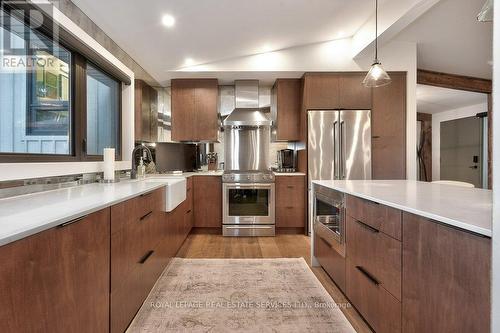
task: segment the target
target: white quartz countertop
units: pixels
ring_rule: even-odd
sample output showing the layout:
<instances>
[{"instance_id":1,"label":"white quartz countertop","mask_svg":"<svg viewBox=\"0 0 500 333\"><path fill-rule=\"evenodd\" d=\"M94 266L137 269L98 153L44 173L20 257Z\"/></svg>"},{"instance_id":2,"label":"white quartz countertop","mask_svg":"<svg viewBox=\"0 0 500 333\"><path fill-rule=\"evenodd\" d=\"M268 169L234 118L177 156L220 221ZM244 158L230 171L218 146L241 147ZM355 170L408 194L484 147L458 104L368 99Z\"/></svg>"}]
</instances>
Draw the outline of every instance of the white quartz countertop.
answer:
<instances>
[{"instance_id":1,"label":"white quartz countertop","mask_svg":"<svg viewBox=\"0 0 500 333\"><path fill-rule=\"evenodd\" d=\"M164 181L157 181L126 180L121 182L112 184L104 184L96 183L12 197L10 198L0 199L0 246L40 232L115 204L167 185Z\"/></svg>"},{"instance_id":2,"label":"white quartz countertop","mask_svg":"<svg viewBox=\"0 0 500 333\"><path fill-rule=\"evenodd\" d=\"M492 233L492 191L483 189L467 188L449 185L403 180L321 180L312 182L317 184L345 193L385 205L447 224L456 227L490 237Z\"/></svg>"}]
</instances>

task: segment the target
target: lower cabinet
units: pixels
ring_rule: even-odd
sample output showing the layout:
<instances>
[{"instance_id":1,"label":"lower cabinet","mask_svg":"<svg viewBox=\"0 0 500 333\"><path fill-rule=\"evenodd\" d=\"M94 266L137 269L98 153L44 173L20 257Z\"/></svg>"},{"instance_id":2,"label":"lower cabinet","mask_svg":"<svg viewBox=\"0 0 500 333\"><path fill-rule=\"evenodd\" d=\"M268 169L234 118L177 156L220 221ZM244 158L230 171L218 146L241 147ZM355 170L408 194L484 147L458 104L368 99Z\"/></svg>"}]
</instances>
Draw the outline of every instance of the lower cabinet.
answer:
<instances>
[{"instance_id":1,"label":"lower cabinet","mask_svg":"<svg viewBox=\"0 0 500 333\"><path fill-rule=\"evenodd\" d=\"M276 176L276 192L275 196L276 200L276 228L302 228L302 233L305 226L306 216L306 201L305 176Z\"/></svg>"},{"instance_id":2,"label":"lower cabinet","mask_svg":"<svg viewBox=\"0 0 500 333\"><path fill-rule=\"evenodd\" d=\"M491 283L491 239L452 228L415 215L405 213L403 217L403 314L403 332L489 332L491 303L490 299Z\"/></svg>"},{"instance_id":3,"label":"lower cabinet","mask_svg":"<svg viewBox=\"0 0 500 333\"><path fill-rule=\"evenodd\" d=\"M111 247L111 332L122 332L126 330L156 281L172 257L174 257L190 231L192 223L190 219L192 210L192 203L191 196L188 190L187 199L171 212L165 213L162 209L165 201L163 188L129 200L111 207L111 224L112 228Z\"/></svg>"},{"instance_id":4,"label":"lower cabinet","mask_svg":"<svg viewBox=\"0 0 500 333\"><path fill-rule=\"evenodd\" d=\"M401 332L401 302L398 300L386 290L371 276L360 266L355 265L347 258L346 269L346 294L349 299L375 332Z\"/></svg>"},{"instance_id":5,"label":"lower cabinet","mask_svg":"<svg viewBox=\"0 0 500 333\"><path fill-rule=\"evenodd\" d=\"M110 227L110 209L107 208L87 216L14 242L0 247L0 331L5 332L108 332L109 322Z\"/></svg>"},{"instance_id":6,"label":"lower cabinet","mask_svg":"<svg viewBox=\"0 0 500 333\"><path fill-rule=\"evenodd\" d=\"M345 258L332 248L328 242L316 233L314 243L314 254L320 264L340 289L345 292L346 279L345 262Z\"/></svg>"},{"instance_id":7,"label":"lower cabinet","mask_svg":"<svg viewBox=\"0 0 500 333\"><path fill-rule=\"evenodd\" d=\"M197 203L194 208L194 226L199 227L222 228L222 178L219 176L193 176L193 201Z\"/></svg>"}]
</instances>

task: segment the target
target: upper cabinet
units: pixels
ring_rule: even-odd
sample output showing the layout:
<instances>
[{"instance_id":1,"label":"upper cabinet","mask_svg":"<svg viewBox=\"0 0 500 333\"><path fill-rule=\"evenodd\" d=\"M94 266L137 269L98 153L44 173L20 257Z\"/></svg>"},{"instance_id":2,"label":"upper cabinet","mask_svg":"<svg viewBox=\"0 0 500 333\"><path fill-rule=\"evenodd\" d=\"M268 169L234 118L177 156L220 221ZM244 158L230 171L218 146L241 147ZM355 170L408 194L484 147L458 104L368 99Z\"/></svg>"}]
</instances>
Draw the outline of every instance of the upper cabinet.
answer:
<instances>
[{"instance_id":1,"label":"upper cabinet","mask_svg":"<svg viewBox=\"0 0 500 333\"><path fill-rule=\"evenodd\" d=\"M171 101L172 117L171 121L172 129L172 140L177 141L218 141L219 127L219 122L217 109L218 91L218 83L217 79L173 79L171 83Z\"/></svg>"},{"instance_id":2,"label":"upper cabinet","mask_svg":"<svg viewBox=\"0 0 500 333\"><path fill-rule=\"evenodd\" d=\"M301 94L301 79L277 79L271 91L271 110L273 121L273 140L278 141L296 141L300 140L299 130L300 120Z\"/></svg>"},{"instance_id":3,"label":"upper cabinet","mask_svg":"<svg viewBox=\"0 0 500 333\"><path fill-rule=\"evenodd\" d=\"M366 73L362 72L340 72L336 73L306 73L303 77L303 83L302 113L300 119L300 141L307 142L307 110L352 109L350 110L363 109L372 109L372 90L363 86L362 83Z\"/></svg>"},{"instance_id":4,"label":"upper cabinet","mask_svg":"<svg viewBox=\"0 0 500 333\"><path fill-rule=\"evenodd\" d=\"M304 98L303 105L305 109L371 109L371 89L366 88L361 84L366 73L306 73L304 76Z\"/></svg>"},{"instance_id":5,"label":"upper cabinet","mask_svg":"<svg viewBox=\"0 0 500 333\"><path fill-rule=\"evenodd\" d=\"M134 123L135 131L135 141L140 141L155 142L157 141L158 101L158 94L156 90L145 82L141 80L135 80L135 119Z\"/></svg>"}]
</instances>

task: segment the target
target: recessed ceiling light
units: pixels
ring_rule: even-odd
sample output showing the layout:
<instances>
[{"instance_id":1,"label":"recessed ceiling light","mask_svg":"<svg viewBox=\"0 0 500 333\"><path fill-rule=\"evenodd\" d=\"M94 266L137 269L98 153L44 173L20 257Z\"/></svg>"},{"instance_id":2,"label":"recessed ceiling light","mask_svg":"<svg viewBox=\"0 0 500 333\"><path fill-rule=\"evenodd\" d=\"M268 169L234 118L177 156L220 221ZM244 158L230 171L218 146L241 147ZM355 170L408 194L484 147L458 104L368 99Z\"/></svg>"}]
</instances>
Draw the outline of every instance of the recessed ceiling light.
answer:
<instances>
[{"instance_id":1,"label":"recessed ceiling light","mask_svg":"<svg viewBox=\"0 0 500 333\"><path fill-rule=\"evenodd\" d=\"M166 14L162 17L162 24L167 27L171 27L174 26L175 22L175 18L172 15Z\"/></svg>"},{"instance_id":2,"label":"recessed ceiling light","mask_svg":"<svg viewBox=\"0 0 500 333\"><path fill-rule=\"evenodd\" d=\"M191 66L195 64L194 60L191 58L186 58L184 62L185 65L187 66Z\"/></svg>"}]
</instances>

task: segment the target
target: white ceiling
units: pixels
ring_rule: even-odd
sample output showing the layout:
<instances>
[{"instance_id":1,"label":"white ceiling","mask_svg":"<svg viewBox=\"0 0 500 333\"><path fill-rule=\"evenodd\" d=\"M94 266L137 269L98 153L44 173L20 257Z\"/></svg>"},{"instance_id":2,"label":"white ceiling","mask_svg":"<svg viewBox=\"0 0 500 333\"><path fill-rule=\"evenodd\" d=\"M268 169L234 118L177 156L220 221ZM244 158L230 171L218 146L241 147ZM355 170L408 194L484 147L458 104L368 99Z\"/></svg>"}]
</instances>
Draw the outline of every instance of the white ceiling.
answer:
<instances>
[{"instance_id":1,"label":"white ceiling","mask_svg":"<svg viewBox=\"0 0 500 333\"><path fill-rule=\"evenodd\" d=\"M167 72L184 67L186 58L192 58L195 64L208 63L243 56L352 36L372 15L374 8L374 0L216 0L150 0L146 1L128 0L71 0L80 8L147 71L161 83L170 78ZM168 13L176 18L175 26L169 30L161 24L162 15ZM382 5L387 0L379 0Z\"/></svg>"},{"instance_id":2,"label":"white ceiling","mask_svg":"<svg viewBox=\"0 0 500 333\"><path fill-rule=\"evenodd\" d=\"M418 84L417 87L417 112L433 114L459 108L478 104L487 103L487 94L458 90L444 88Z\"/></svg>"},{"instance_id":3,"label":"white ceiling","mask_svg":"<svg viewBox=\"0 0 500 333\"><path fill-rule=\"evenodd\" d=\"M395 38L396 40L417 42L417 54L418 68L462 75L491 79L492 75L492 66L488 63L492 58L492 23L484 23L476 21L476 17L486 0L442 0L407 27Z\"/></svg>"}]
</instances>

